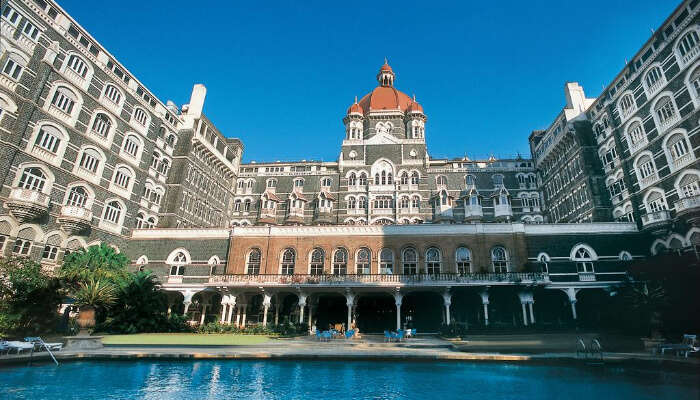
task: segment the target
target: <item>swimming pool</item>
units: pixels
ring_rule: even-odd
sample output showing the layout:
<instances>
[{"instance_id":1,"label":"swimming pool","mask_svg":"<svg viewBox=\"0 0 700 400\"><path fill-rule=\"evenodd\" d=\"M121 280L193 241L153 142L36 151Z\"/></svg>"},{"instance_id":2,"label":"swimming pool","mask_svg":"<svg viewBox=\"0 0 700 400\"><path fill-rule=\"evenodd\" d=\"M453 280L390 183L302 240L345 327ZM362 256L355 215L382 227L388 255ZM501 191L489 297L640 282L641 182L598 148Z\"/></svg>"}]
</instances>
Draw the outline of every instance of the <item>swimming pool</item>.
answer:
<instances>
[{"instance_id":1,"label":"swimming pool","mask_svg":"<svg viewBox=\"0 0 700 400\"><path fill-rule=\"evenodd\" d=\"M219 400L238 399L354 399L563 399L697 399L700 395L695 374L625 367L557 366L522 364L450 362L292 361L254 361L220 360L184 361L145 360L135 361L64 362L59 366L48 365L0 369L0 399L215 399Z\"/></svg>"}]
</instances>

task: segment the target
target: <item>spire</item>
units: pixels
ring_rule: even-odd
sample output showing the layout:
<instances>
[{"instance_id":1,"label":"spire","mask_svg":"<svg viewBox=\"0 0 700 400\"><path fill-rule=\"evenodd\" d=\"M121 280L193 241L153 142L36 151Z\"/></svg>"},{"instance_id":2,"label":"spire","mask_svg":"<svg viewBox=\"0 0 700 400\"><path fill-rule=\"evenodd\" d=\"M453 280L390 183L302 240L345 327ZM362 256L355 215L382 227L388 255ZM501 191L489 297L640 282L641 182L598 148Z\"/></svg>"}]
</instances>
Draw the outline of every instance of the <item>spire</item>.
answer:
<instances>
[{"instance_id":1,"label":"spire","mask_svg":"<svg viewBox=\"0 0 700 400\"><path fill-rule=\"evenodd\" d=\"M358 99L356 95L354 99L354 104L357 104L358 103Z\"/></svg>"}]
</instances>

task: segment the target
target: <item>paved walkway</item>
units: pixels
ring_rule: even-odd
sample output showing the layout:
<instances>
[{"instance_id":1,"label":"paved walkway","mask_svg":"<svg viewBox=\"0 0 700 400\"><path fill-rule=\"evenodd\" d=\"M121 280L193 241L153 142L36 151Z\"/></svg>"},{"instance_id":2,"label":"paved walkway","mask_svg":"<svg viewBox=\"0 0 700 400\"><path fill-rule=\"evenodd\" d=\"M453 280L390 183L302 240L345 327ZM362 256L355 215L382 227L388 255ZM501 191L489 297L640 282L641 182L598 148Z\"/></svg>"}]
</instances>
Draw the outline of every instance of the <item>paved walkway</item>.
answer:
<instances>
[{"instance_id":1,"label":"paved walkway","mask_svg":"<svg viewBox=\"0 0 700 400\"><path fill-rule=\"evenodd\" d=\"M570 362L577 359L576 354L570 351L507 352L495 351L502 348L512 349L517 347L517 343L526 348L534 345L538 342L547 343L547 335L490 335L488 339L480 338L472 343L468 340L454 342L435 337L420 337L399 343L385 343L381 336L366 335L360 340L334 340L330 342L319 342L312 338L279 339L259 345L233 346L108 346L102 349L89 351L79 351L63 350L55 354L58 360L93 359L179 358L196 359L303 359L326 360L372 360L454 361L557 362ZM605 363L637 362L642 361L672 366L689 367L697 370L700 365L700 358L682 358L669 355L663 356L639 352L605 352L604 358ZM29 354L0 356L0 364L26 364L29 360ZM51 361L46 351L33 354L33 359L38 362ZM573 341L568 341L568 347L573 350ZM480 350L474 351L469 349L470 344ZM491 351L482 351L483 346L490 347ZM551 348L544 345L541 350Z\"/></svg>"}]
</instances>

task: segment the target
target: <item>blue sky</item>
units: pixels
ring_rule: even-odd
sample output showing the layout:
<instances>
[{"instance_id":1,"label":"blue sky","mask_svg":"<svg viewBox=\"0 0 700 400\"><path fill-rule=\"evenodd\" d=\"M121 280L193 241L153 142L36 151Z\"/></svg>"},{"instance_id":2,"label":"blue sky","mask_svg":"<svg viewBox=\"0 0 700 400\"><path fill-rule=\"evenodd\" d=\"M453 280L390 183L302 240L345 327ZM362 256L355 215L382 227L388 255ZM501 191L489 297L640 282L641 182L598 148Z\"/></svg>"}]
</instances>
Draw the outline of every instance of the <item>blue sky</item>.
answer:
<instances>
[{"instance_id":1,"label":"blue sky","mask_svg":"<svg viewBox=\"0 0 700 400\"><path fill-rule=\"evenodd\" d=\"M244 160L264 161L309 159L336 160L344 133L342 117L355 96L364 95L376 86L375 75L386 56L397 75L396 87L410 95L415 94L428 116L426 139L432 157L485 157L491 154L502 157L529 153L527 138L531 130L545 128L565 104L563 88L566 81L578 81L593 98L617 73L680 2L672 0L589 0L582 2L556 0L538 1L504 0L497 2L398 2L258 1L232 2L162 0L105 2L99 6L86 6L85 0L64 0L59 3L161 100L171 99L179 105L188 102L192 84L204 83L208 90L205 113L226 136L239 137L245 145Z\"/></svg>"}]
</instances>

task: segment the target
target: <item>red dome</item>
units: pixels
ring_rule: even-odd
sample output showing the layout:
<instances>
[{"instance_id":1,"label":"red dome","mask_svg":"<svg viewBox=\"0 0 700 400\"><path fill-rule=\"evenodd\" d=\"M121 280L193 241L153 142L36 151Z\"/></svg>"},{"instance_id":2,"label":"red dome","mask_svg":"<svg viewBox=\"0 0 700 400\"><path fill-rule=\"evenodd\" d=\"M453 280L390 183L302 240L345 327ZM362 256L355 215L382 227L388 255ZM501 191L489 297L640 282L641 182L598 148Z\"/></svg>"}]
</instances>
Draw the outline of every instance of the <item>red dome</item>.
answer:
<instances>
[{"instance_id":1,"label":"red dome","mask_svg":"<svg viewBox=\"0 0 700 400\"><path fill-rule=\"evenodd\" d=\"M347 111L347 114L357 113L358 114L364 114L364 112L361 106L356 102L350 106Z\"/></svg>"},{"instance_id":2,"label":"red dome","mask_svg":"<svg viewBox=\"0 0 700 400\"><path fill-rule=\"evenodd\" d=\"M412 101L408 95L392 87L384 86L380 86L375 88L372 92L364 96L359 102L365 114L371 110L399 110L405 113Z\"/></svg>"},{"instance_id":3,"label":"red dome","mask_svg":"<svg viewBox=\"0 0 700 400\"><path fill-rule=\"evenodd\" d=\"M391 67L390 67L386 61L385 60L385 64L380 68L380 71L391 72L393 73L393 71Z\"/></svg>"},{"instance_id":4,"label":"red dome","mask_svg":"<svg viewBox=\"0 0 700 400\"><path fill-rule=\"evenodd\" d=\"M416 112L423 113L423 109L421 105L417 102L414 100L411 101L413 102L409 105L408 112Z\"/></svg>"}]
</instances>

